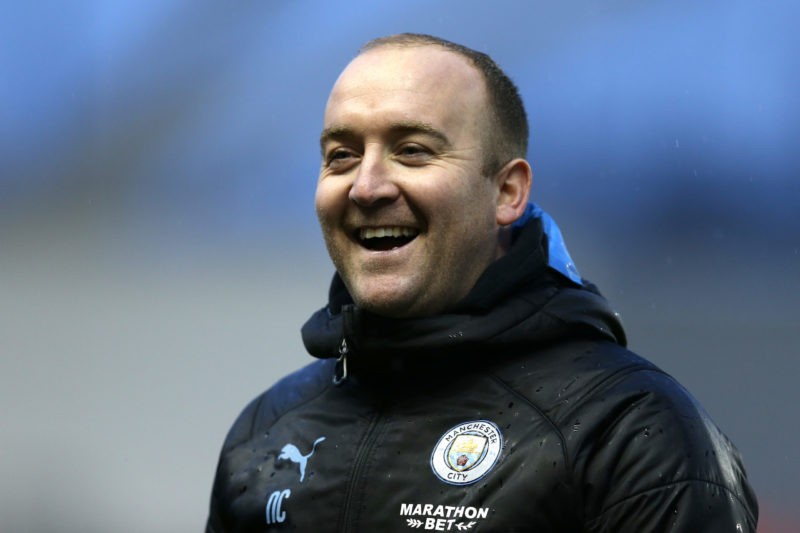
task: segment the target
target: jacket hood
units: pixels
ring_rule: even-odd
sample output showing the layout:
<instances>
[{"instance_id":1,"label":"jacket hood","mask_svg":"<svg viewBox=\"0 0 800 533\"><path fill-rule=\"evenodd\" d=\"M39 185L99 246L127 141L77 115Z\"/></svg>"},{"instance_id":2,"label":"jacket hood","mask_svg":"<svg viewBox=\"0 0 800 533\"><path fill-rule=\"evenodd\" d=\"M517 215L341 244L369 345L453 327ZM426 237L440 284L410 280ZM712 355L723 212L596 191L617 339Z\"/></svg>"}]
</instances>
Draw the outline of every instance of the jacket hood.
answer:
<instances>
[{"instance_id":1,"label":"jacket hood","mask_svg":"<svg viewBox=\"0 0 800 533\"><path fill-rule=\"evenodd\" d=\"M354 303L339 275L335 274L330 288L328 305L313 314L302 328L303 341L309 353L319 358L339 357L343 339L347 344L349 362L356 367L388 366L396 368L417 360L434 360L443 356L511 352L549 343L569 337L601 337L624 346L626 342L624 331L618 317L592 284L580 278L566 250L555 222L537 208L529 209L524 222L515 227L511 251L488 267L469 294L447 313L427 317L402 319L382 317L360 309Z\"/></svg>"}]
</instances>

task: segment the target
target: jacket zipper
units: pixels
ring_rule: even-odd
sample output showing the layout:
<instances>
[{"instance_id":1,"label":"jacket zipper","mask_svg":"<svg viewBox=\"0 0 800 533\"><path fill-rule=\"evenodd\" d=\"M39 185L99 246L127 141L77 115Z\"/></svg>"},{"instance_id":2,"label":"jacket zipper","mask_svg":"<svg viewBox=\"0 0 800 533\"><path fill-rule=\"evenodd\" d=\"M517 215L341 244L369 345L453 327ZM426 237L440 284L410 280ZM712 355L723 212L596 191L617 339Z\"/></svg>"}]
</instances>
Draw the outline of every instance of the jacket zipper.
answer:
<instances>
[{"instance_id":1,"label":"jacket zipper","mask_svg":"<svg viewBox=\"0 0 800 533\"><path fill-rule=\"evenodd\" d=\"M368 423L365 435L358 447L345 494L344 503L337 531L344 532L353 531L353 521L357 515L357 510L354 510L353 500L362 482L362 474L371 451L378 436L378 430L383 414L383 408L380 404ZM348 377L347 359L351 352L347 339L348 335L352 332L352 324L355 312L354 306L345 306L342 311L344 320L343 327L343 335L339 348L339 357L337 361L333 381L334 385L341 385Z\"/></svg>"},{"instance_id":2,"label":"jacket zipper","mask_svg":"<svg viewBox=\"0 0 800 533\"><path fill-rule=\"evenodd\" d=\"M348 377L347 358L349 351L346 338L342 338L339 350L339 356L336 363L333 378L332 376L332 381L335 386L341 385Z\"/></svg>"},{"instance_id":3,"label":"jacket zipper","mask_svg":"<svg viewBox=\"0 0 800 533\"><path fill-rule=\"evenodd\" d=\"M354 319L354 306L350 305L345 305L342 309L343 324L342 325L342 336L338 351L339 356L336 362L332 381L335 386L341 385L348 377L347 357L350 352L347 341L348 336L352 330L352 323Z\"/></svg>"},{"instance_id":4,"label":"jacket zipper","mask_svg":"<svg viewBox=\"0 0 800 533\"><path fill-rule=\"evenodd\" d=\"M345 494L344 506L341 517L339 531L345 532L352 531L352 522L355 517L355 513L353 507L353 498L362 480L362 474L370 452L371 451L379 433L377 430L380 424L382 417L382 408L379 408L370 421L364 437L358 448L351 475Z\"/></svg>"}]
</instances>

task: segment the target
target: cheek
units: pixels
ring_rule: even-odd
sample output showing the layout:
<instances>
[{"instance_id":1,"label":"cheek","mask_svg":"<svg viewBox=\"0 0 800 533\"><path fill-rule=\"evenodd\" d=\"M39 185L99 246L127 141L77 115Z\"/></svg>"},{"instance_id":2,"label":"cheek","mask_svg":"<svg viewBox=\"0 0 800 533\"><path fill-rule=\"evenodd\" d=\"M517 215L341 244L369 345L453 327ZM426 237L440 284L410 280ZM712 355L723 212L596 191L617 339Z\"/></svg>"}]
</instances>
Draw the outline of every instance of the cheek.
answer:
<instances>
[{"instance_id":1,"label":"cheek","mask_svg":"<svg viewBox=\"0 0 800 533\"><path fill-rule=\"evenodd\" d=\"M341 210L342 202L340 198L341 194L333 184L322 181L317 186L315 197L315 207L319 221L323 224L329 223L336 217L337 211Z\"/></svg>"},{"instance_id":2,"label":"cheek","mask_svg":"<svg viewBox=\"0 0 800 533\"><path fill-rule=\"evenodd\" d=\"M496 200L493 187L490 186L488 178L478 177L479 182L475 183L470 187L460 188L458 196L452 196L450 201L454 209L461 212L461 216L465 218L464 223L468 226L477 225L481 226L485 224L488 219L495 220Z\"/></svg>"}]
</instances>

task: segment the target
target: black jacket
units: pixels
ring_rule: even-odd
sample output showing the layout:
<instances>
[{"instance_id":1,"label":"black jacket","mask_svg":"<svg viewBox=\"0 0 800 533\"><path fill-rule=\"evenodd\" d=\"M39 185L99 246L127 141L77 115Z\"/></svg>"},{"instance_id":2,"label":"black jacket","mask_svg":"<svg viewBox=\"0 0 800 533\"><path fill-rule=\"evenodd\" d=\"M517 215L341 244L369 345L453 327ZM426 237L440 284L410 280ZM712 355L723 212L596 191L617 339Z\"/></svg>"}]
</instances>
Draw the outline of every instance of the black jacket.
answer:
<instances>
[{"instance_id":1,"label":"black jacket","mask_svg":"<svg viewBox=\"0 0 800 533\"><path fill-rule=\"evenodd\" d=\"M670 376L625 348L624 330L601 296L589 286L579 286L547 267L547 242L538 219L527 223L511 252L489 267L467 298L448 314L423 319L387 320L358 310L339 279L335 277L328 306L315 314L302 329L308 351L322 359L285 378L247 406L230 431L222 450L212 495L208 531L399 532L410 531L531 532L756 531L757 506L737 451L688 392Z\"/></svg>"}]
</instances>

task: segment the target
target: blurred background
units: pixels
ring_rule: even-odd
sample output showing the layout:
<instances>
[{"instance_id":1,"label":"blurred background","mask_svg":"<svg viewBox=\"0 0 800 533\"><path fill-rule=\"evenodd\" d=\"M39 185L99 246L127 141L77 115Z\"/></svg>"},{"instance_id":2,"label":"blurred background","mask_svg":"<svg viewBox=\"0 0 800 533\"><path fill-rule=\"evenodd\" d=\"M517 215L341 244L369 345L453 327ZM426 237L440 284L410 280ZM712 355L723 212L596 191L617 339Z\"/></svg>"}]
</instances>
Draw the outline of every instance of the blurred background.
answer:
<instances>
[{"instance_id":1,"label":"blurred background","mask_svg":"<svg viewBox=\"0 0 800 533\"><path fill-rule=\"evenodd\" d=\"M114 1L2 2L0 14L0 528L4 532L189 532L203 530L219 446L240 408L283 374L308 362L298 328L324 301L332 270L315 219L312 197L319 164L318 137L327 93L339 72L364 40L401 31L432 33L490 53L519 85L531 117L535 199L558 220L582 274L597 283L625 320L632 348L662 366L691 390L740 449L762 504L761 532L796 531L800 520L798 345L800 338L800 90L798 4L788 1L495 1L385 2L137 0Z\"/></svg>"}]
</instances>

